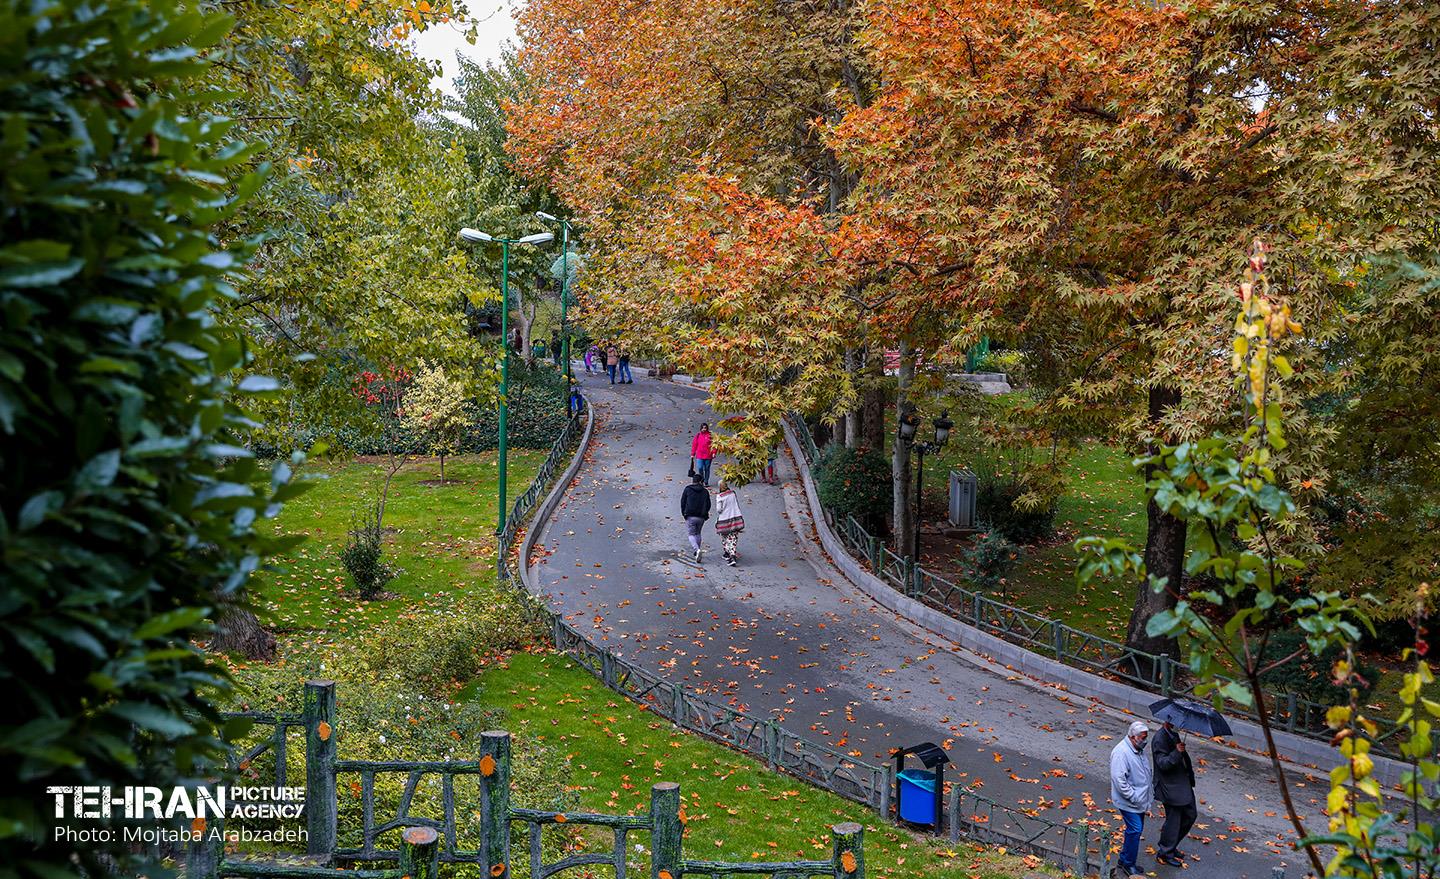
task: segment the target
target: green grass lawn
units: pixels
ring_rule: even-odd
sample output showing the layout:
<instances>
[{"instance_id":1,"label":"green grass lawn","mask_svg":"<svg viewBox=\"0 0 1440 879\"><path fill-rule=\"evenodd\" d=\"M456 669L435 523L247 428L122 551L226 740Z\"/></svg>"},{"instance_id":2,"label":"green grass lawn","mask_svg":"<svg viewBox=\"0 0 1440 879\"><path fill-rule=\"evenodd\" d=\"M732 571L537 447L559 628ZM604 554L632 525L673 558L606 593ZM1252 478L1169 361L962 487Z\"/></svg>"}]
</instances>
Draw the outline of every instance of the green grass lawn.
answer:
<instances>
[{"instance_id":1,"label":"green grass lawn","mask_svg":"<svg viewBox=\"0 0 1440 879\"><path fill-rule=\"evenodd\" d=\"M412 459L393 479L385 514L387 561L402 571L386 588L398 597L368 602L359 601L338 556L357 517L378 500L386 469L383 462L370 459L310 463L303 472L318 478L313 488L287 505L274 526L287 534L303 533L310 538L251 579L253 593L274 628L280 633L322 632L331 637L349 634L430 603L449 601L454 593L494 586L497 457L494 451L446 459L445 485L431 484L438 480L438 465L434 459ZM525 490L546 454L545 450L511 450L507 491L512 500Z\"/></svg>"},{"instance_id":2,"label":"green grass lawn","mask_svg":"<svg viewBox=\"0 0 1440 879\"><path fill-rule=\"evenodd\" d=\"M1077 556L1073 546L1075 539L1087 536L1122 537L1141 547L1145 537L1144 488L1130 465L1131 457L1112 446L1091 442L1077 450L1066 464L1067 489L1058 502L1053 538L1026 548L1010 577L1004 600L1047 617L1057 618L1080 630L1122 639L1134 599L1134 585L1100 579L1077 591L1074 575ZM927 521L945 505L949 470L968 465L970 452L963 448L946 449L943 455L927 457L925 472Z\"/></svg>"}]
</instances>

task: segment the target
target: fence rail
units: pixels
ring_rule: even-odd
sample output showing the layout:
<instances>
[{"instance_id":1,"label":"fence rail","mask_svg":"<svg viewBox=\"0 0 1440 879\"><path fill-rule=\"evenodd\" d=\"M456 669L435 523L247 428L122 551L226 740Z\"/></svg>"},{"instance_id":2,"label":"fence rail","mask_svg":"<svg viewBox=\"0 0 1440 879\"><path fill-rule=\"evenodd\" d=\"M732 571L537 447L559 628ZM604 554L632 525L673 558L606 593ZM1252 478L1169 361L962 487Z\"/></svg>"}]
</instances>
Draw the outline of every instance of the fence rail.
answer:
<instances>
[{"instance_id":1,"label":"fence rail","mask_svg":"<svg viewBox=\"0 0 1440 879\"><path fill-rule=\"evenodd\" d=\"M863 831L859 824L843 823L831 827L833 857L826 861L802 860L770 863L685 860L684 856L680 785L666 781L653 786L649 811L638 816L536 810L511 806L511 739L507 731L482 732L476 759L456 761L382 761L337 759L336 748L335 682L310 680L305 687L305 709L301 715L253 715L250 719L282 729L295 724L305 731L307 854L259 858L226 855L223 817L214 817L212 831L187 844L186 879L222 879L226 877L271 877L281 879L436 879L440 864L473 864L492 879L510 879L512 872L512 824L523 826L529 879L540 879L605 864L618 879L626 879L629 834L650 833L651 876L673 879L689 876L721 877L766 875L782 879L821 876L831 879L864 879ZM608 852L561 852L559 859L547 861L542 831L551 826L609 828L613 842ZM362 806L360 826L343 828L348 837L358 832L360 846L340 846L339 776L358 773ZM390 773L405 778L392 815L376 818L376 778ZM417 804L417 791L426 779L438 779L442 797L438 811L433 803ZM471 847L462 847L457 821L460 811L478 818ZM473 780L468 797L457 797L457 780ZM349 866L394 861L395 869ZM398 833L394 847L380 841Z\"/></svg>"},{"instance_id":2,"label":"fence rail","mask_svg":"<svg viewBox=\"0 0 1440 879\"><path fill-rule=\"evenodd\" d=\"M1193 695L1193 684L1189 681L1185 665L1164 654L1150 654L964 588L890 551L850 515L841 520L822 507L821 513L853 557L867 565L875 576L902 594L928 604L977 629L1053 659L1098 674L1109 676L1167 697ZM1325 721L1327 706L1286 691L1263 691L1269 722L1276 728L1310 738L1328 741L1332 734ZM813 474L820 453L806 423L793 413L788 417L799 442L805 462ZM1390 721L1376 741L1376 751L1395 753L1389 742L1398 726ZM1229 711L1258 721L1256 711L1231 702Z\"/></svg>"}]
</instances>

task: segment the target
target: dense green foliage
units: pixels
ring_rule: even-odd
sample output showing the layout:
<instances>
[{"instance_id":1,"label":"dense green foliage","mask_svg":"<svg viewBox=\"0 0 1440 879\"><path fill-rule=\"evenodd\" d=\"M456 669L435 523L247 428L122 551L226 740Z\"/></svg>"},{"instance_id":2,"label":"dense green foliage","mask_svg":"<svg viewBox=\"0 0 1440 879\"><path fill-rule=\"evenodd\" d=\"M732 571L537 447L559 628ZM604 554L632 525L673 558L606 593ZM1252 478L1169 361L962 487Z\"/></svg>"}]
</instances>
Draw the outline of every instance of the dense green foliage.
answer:
<instances>
[{"instance_id":1,"label":"dense green foliage","mask_svg":"<svg viewBox=\"0 0 1440 879\"><path fill-rule=\"evenodd\" d=\"M102 856L127 866L137 857L120 840L83 847L56 844L36 806L46 784L165 785L217 769L217 715L199 690L227 687L225 676L191 642L206 637L211 606L235 591L282 541L258 537L253 526L297 490L283 461L265 475L242 446L250 425L239 398L272 390L271 379L235 376L248 362L242 341L217 329L210 311L235 296L230 277L248 257L242 242L222 246L209 230L229 217L262 180L265 168L236 172L252 152L231 137L229 125L204 115L187 118L171 95L199 98L206 65L197 54L224 38L231 20L167 0L117 0L99 5L44 1L0 4L0 248L0 394L0 530L5 589L0 601L0 696L10 710L0 725L0 875L54 875L80 866L99 876Z\"/></svg>"},{"instance_id":2,"label":"dense green foliage","mask_svg":"<svg viewBox=\"0 0 1440 879\"><path fill-rule=\"evenodd\" d=\"M1304 649L1305 634L1293 628L1273 633L1267 641L1265 661L1276 665L1260 676L1261 683L1277 691L1294 693L1298 696L1326 705L1342 704L1349 701L1349 687L1335 684L1332 668L1337 661L1344 658L1344 651L1332 644L1317 655ZM1357 679L1354 683L1363 695L1372 693L1380 673L1379 669L1369 664L1355 661L1354 668Z\"/></svg>"},{"instance_id":3,"label":"dense green foliage","mask_svg":"<svg viewBox=\"0 0 1440 879\"><path fill-rule=\"evenodd\" d=\"M1028 490L1020 478L1011 473L977 471L976 515L978 519L1010 541L1020 544L1030 544L1048 537L1052 533L1056 510L1053 504L1031 509L1023 505L1022 500Z\"/></svg>"},{"instance_id":4,"label":"dense green foliage","mask_svg":"<svg viewBox=\"0 0 1440 879\"><path fill-rule=\"evenodd\" d=\"M387 583L395 577L397 572L383 560L383 531L378 506L365 512L350 533L348 542L340 554L340 559L361 598L368 601L378 597Z\"/></svg>"},{"instance_id":5,"label":"dense green foliage","mask_svg":"<svg viewBox=\"0 0 1440 879\"><path fill-rule=\"evenodd\" d=\"M975 589L990 592L998 590L1007 595L1008 576L1019 560L1021 549L996 530L992 529L981 534L962 554L962 567L967 583Z\"/></svg>"},{"instance_id":6,"label":"dense green foliage","mask_svg":"<svg viewBox=\"0 0 1440 879\"><path fill-rule=\"evenodd\" d=\"M360 455L382 455L394 448L399 455L426 456L433 450L423 433L399 419L376 418L345 423L323 418L319 424L296 423L270 431L268 436L252 443L252 447L260 457L284 456L287 449L307 448L323 440L333 452ZM528 365L516 357L511 362L507 424L509 443L512 448L548 448L566 424L566 397L562 376L547 363ZM472 421L464 431L457 447L457 453L474 453L495 449L498 441L498 406L492 402L473 399L466 404Z\"/></svg>"},{"instance_id":7,"label":"dense green foliage","mask_svg":"<svg viewBox=\"0 0 1440 879\"><path fill-rule=\"evenodd\" d=\"M817 494L823 506L841 518L851 514L873 534L883 531L884 517L889 508L891 495L889 462L880 453L869 450L859 450L836 444L829 446L822 451L816 466Z\"/></svg>"},{"instance_id":8,"label":"dense green foliage","mask_svg":"<svg viewBox=\"0 0 1440 879\"><path fill-rule=\"evenodd\" d=\"M357 426L367 422L349 386L359 369L416 368L421 357L443 366L473 394L492 394L495 358L473 330L468 310L498 297L499 258L484 261L455 244L456 231L475 220L474 181L462 149L426 121L440 103L429 82L433 69L405 39L411 32L446 21L456 8L449 0L426 2L421 10L413 0L288 4L238 0L223 7L239 21L217 53L221 61L208 71L208 84L227 93L220 110L232 116L247 140L265 145L252 161L268 161L275 169L248 209L227 224L227 235L261 237L251 276L221 317L249 335L259 365L283 380L287 393L262 411L265 421Z\"/></svg>"}]
</instances>

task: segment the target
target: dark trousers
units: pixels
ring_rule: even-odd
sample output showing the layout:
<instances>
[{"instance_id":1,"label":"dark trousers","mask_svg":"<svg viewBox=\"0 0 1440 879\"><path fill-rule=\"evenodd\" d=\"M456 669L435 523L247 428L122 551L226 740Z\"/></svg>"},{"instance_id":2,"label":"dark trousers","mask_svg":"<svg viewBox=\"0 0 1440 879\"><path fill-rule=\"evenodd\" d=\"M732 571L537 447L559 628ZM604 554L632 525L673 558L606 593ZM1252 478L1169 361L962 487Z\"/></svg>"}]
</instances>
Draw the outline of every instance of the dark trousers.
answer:
<instances>
[{"instance_id":1,"label":"dark trousers","mask_svg":"<svg viewBox=\"0 0 1440 879\"><path fill-rule=\"evenodd\" d=\"M1166 856L1173 855L1182 841L1186 838L1197 818L1197 807L1193 802L1187 805L1164 804L1165 816L1156 850L1158 855Z\"/></svg>"}]
</instances>

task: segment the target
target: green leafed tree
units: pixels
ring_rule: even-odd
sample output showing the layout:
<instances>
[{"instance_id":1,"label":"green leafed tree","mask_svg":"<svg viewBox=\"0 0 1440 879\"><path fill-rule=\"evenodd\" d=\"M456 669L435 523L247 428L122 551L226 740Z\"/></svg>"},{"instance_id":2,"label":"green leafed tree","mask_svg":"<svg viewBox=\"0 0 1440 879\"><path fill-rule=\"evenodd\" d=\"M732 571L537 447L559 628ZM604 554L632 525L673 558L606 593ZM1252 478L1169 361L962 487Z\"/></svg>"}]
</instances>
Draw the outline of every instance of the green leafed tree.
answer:
<instances>
[{"instance_id":1,"label":"green leafed tree","mask_svg":"<svg viewBox=\"0 0 1440 879\"><path fill-rule=\"evenodd\" d=\"M422 356L444 364L476 393L484 392L496 361L484 356L470 316L498 293L498 273L476 275L455 236L460 227L471 224L476 183L461 145L430 122L440 103L430 84L434 66L417 56L407 39L410 33L446 22L460 10L445 0L423 4L390 0L362 3L275 4L261 0L240 0L223 4L239 23L217 50L206 83L227 94L219 109L232 117L246 140L264 145L253 158L275 168L248 207L225 227L225 235L259 238L250 276L221 318L250 337L259 365L281 379L286 393L264 409L276 446L295 441L285 426L307 427L329 440L368 421L351 390L356 376L364 369L413 368Z\"/></svg>"},{"instance_id":2,"label":"green leafed tree","mask_svg":"<svg viewBox=\"0 0 1440 879\"><path fill-rule=\"evenodd\" d=\"M166 785L220 771L220 719L205 694L227 688L227 675L195 645L210 637L217 600L229 601L280 542L257 533L256 525L299 489L283 461L265 473L243 447L251 428L245 401L276 389L274 380L248 375L246 343L217 324L213 311L236 298L235 275L250 255L244 243L223 244L213 233L263 181L264 167L244 168L255 152L233 137L233 125L206 113L184 113L173 96L203 93L208 63L200 54L224 39L233 21L174 0L43 0L0 4L0 397L0 548L4 558L0 613L0 696L9 710L0 724L0 863L8 875L137 874L145 867L121 837L81 848L54 841L51 816L39 808L47 785Z\"/></svg>"},{"instance_id":3,"label":"green leafed tree","mask_svg":"<svg viewBox=\"0 0 1440 879\"><path fill-rule=\"evenodd\" d=\"M449 377L442 366L423 361L406 396L403 419L405 426L421 438L428 451L439 459L440 483L445 483L444 466L446 457L457 453L462 446L465 433L471 422L471 416L464 384Z\"/></svg>"}]
</instances>

